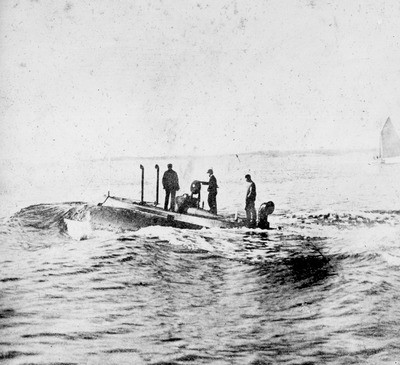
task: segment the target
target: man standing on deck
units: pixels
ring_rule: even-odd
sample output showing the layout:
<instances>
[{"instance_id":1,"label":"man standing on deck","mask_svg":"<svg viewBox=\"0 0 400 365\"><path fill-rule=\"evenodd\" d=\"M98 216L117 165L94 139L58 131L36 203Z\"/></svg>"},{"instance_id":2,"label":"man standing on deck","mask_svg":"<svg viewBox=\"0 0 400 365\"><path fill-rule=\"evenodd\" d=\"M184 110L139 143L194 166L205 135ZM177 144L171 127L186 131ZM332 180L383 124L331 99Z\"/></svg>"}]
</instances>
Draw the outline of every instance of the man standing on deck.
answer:
<instances>
[{"instance_id":1,"label":"man standing on deck","mask_svg":"<svg viewBox=\"0 0 400 365\"><path fill-rule=\"evenodd\" d=\"M246 173L245 177L246 181L248 184L245 203L245 208L247 220L247 224L248 228L255 228L256 226L256 219L257 219L255 206L256 192L256 186L254 182L252 180L250 175Z\"/></svg>"},{"instance_id":2,"label":"man standing on deck","mask_svg":"<svg viewBox=\"0 0 400 365\"><path fill-rule=\"evenodd\" d=\"M171 203L170 210L173 211L175 210L175 203L176 191L180 190L178 176L176 172L172 169L173 165L169 164L167 165L168 169L164 174L162 180L163 187L165 190L166 196L165 194L165 199L164 210L168 210L169 201L170 195L171 197Z\"/></svg>"},{"instance_id":3,"label":"man standing on deck","mask_svg":"<svg viewBox=\"0 0 400 365\"><path fill-rule=\"evenodd\" d=\"M210 169L206 172L209 174L209 181L207 182L201 182L202 184L207 185L208 185L208 204L210 208L210 213L215 214L217 214L217 203L216 199L217 193L217 187L218 189L217 181L214 175L213 176L213 171L214 170Z\"/></svg>"}]
</instances>

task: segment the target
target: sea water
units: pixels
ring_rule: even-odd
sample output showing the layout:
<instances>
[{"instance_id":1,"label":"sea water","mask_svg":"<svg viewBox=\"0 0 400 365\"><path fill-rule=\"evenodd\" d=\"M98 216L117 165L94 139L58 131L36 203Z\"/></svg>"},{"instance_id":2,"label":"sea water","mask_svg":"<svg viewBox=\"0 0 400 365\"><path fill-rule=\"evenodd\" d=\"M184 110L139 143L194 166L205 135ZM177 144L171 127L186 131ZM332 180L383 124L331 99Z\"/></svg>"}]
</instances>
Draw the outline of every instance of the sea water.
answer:
<instances>
[{"instance_id":1,"label":"sea water","mask_svg":"<svg viewBox=\"0 0 400 365\"><path fill-rule=\"evenodd\" d=\"M351 364L396 364L400 362L400 239L400 165L382 165L374 162L369 153L316 154L257 154L229 156L157 159L119 159L91 161L23 164L3 160L1 169L0 284L0 360L9 364ZM144 199L153 203L156 199L156 163L162 173L170 161L180 177L180 194L188 192L192 180L208 180L207 169L213 168L219 184L218 206L219 214L244 216L245 174L250 173L257 186L257 206L271 199L277 207L270 219L274 231L240 229L182 230L170 227L148 227L135 232L92 230L87 222L69 231L64 218L69 210L78 207L89 207L103 201L108 190L113 195L140 199L140 163L145 167ZM207 208L207 194L203 188L202 197ZM165 196L160 188L160 204Z\"/></svg>"}]
</instances>

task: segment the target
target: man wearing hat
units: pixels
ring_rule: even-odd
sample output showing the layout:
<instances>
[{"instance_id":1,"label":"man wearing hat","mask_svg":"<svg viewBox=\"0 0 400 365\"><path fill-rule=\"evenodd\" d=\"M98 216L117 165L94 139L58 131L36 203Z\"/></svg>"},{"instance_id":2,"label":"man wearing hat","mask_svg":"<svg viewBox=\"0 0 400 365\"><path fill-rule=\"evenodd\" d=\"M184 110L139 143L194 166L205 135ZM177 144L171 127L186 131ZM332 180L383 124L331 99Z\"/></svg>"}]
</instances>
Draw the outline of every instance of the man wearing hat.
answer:
<instances>
[{"instance_id":1,"label":"man wearing hat","mask_svg":"<svg viewBox=\"0 0 400 365\"><path fill-rule=\"evenodd\" d=\"M218 189L217 181L214 175L213 176L213 171L214 170L210 169L206 172L209 174L209 181L207 182L201 182L202 184L207 185L208 185L208 204L210 208L210 213L217 214L217 203L216 199L217 193L217 187Z\"/></svg>"},{"instance_id":2,"label":"man wearing hat","mask_svg":"<svg viewBox=\"0 0 400 365\"><path fill-rule=\"evenodd\" d=\"M172 169L173 165L169 164L167 165L168 169L164 174L162 180L163 187L165 190L165 195L166 193L165 199L164 210L168 210L169 201L170 195L171 197L171 205L170 210L173 211L175 210L175 203L176 191L180 190L178 176L176 172Z\"/></svg>"},{"instance_id":3,"label":"man wearing hat","mask_svg":"<svg viewBox=\"0 0 400 365\"><path fill-rule=\"evenodd\" d=\"M256 226L256 219L257 219L255 206L256 192L256 186L254 182L252 180L250 175L246 173L245 177L246 181L248 184L245 203L245 208L247 220L247 224L249 228L255 228Z\"/></svg>"}]
</instances>

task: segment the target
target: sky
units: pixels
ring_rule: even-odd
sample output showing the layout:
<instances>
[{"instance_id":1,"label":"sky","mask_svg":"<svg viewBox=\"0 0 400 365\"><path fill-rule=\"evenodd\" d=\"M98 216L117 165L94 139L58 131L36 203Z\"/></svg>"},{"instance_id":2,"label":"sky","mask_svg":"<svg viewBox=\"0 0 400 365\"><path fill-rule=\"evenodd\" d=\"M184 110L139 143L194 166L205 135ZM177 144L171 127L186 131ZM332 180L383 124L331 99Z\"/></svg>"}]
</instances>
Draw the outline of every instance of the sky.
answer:
<instances>
[{"instance_id":1,"label":"sky","mask_svg":"<svg viewBox=\"0 0 400 365\"><path fill-rule=\"evenodd\" d=\"M204 155L274 150L340 149L377 148L380 129L389 115L394 123L400 119L400 3L396 0L256 0L252 1L200 0L146 0L141 1L121 0L1 0L0 9L0 158L26 161L45 160L103 158L107 156L143 156Z\"/></svg>"}]
</instances>

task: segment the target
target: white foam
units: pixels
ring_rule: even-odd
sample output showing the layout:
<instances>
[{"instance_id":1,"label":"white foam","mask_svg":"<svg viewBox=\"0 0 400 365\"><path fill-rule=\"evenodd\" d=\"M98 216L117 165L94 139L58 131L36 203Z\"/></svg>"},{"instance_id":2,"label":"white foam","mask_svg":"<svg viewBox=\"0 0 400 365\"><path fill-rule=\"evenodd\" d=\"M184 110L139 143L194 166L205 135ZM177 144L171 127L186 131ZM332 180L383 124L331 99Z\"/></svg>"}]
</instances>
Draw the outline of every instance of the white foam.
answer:
<instances>
[{"instance_id":1,"label":"white foam","mask_svg":"<svg viewBox=\"0 0 400 365\"><path fill-rule=\"evenodd\" d=\"M87 220L83 221L76 221L68 219L64 219L65 222L67 226L67 231L69 236L74 239L77 240L83 240L91 238L93 235L93 231L90 224L90 221Z\"/></svg>"}]
</instances>

